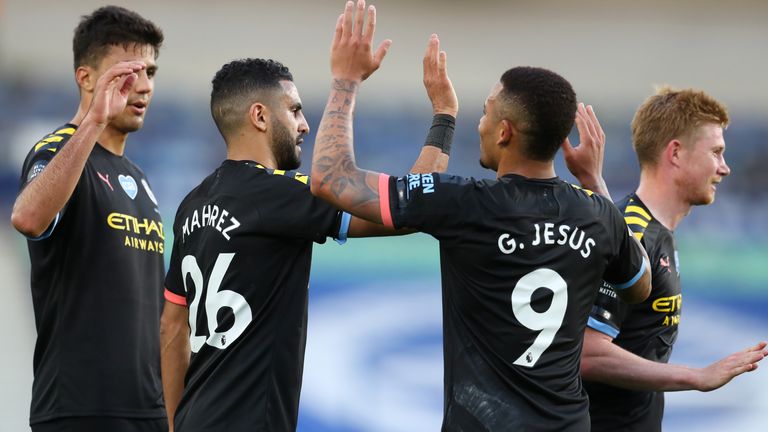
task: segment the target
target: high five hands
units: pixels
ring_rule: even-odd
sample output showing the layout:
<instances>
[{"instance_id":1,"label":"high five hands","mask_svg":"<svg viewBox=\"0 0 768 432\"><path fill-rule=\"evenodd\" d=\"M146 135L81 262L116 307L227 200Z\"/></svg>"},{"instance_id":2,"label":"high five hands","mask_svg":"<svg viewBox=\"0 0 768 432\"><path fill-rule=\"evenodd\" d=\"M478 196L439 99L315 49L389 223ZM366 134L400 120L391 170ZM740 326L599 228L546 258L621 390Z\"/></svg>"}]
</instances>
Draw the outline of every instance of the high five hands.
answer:
<instances>
[{"instance_id":1,"label":"high five hands","mask_svg":"<svg viewBox=\"0 0 768 432\"><path fill-rule=\"evenodd\" d=\"M366 8L364 0L358 0L356 5L351 1L347 2L344 11L337 20L335 33L331 48L331 71L334 79L354 82L358 83L364 80L378 69L392 42L389 38L381 42L375 52L372 51L373 41L376 24L376 8L372 5L367 8L367 23L365 23Z\"/></svg>"}]
</instances>

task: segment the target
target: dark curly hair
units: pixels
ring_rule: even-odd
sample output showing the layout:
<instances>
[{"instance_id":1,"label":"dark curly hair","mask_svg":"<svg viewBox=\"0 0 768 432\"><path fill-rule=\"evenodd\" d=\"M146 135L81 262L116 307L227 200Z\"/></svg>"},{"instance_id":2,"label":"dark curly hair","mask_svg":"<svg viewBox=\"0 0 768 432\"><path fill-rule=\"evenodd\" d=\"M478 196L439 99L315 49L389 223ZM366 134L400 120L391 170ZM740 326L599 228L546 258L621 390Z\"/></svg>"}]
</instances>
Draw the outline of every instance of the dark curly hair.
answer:
<instances>
[{"instance_id":1,"label":"dark curly hair","mask_svg":"<svg viewBox=\"0 0 768 432\"><path fill-rule=\"evenodd\" d=\"M86 65L97 67L102 58L107 54L110 47L120 45L127 48L129 44L146 45L153 47L155 59L157 57L164 38L162 31L155 24L132 11L118 6L106 6L98 9L89 15L83 16L75 30L73 39L74 69Z\"/></svg>"},{"instance_id":2,"label":"dark curly hair","mask_svg":"<svg viewBox=\"0 0 768 432\"><path fill-rule=\"evenodd\" d=\"M215 75L212 81L212 88L210 104L211 113L218 128L222 135L226 137L229 133L239 128L250 106L260 98L264 98L263 102L268 102L269 94L260 94L265 90L281 89L280 81L293 81L292 75L287 67L275 60L247 58L236 60L224 65Z\"/></svg>"},{"instance_id":3,"label":"dark curly hair","mask_svg":"<svg viewBox=\"0 0 768 432\"><path fill-rule=\"evenodd\" d=\"M517 113L516 121L523 125L521 131L524 135L523 146L524 155L530 159L540 161L551 161L574 125L577 103L575 92L569 82L559 75L546 69L534 67L516 67L506 71L500 79L503 88L499 93L502 104L502 111Z\"/></svg>"}]
</instances>

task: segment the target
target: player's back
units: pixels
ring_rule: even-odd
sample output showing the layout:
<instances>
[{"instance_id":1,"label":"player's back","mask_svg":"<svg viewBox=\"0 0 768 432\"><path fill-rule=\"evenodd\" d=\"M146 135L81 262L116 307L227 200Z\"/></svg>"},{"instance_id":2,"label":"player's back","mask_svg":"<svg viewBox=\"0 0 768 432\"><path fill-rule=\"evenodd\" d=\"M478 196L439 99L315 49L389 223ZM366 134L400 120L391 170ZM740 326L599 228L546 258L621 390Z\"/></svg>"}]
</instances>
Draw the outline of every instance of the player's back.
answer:
<instances>
[{"instance_id":1,"label":"player's back","mask_svg":"<svg viewBox=\"0 0 768 432\"><path fill-rule=\"evenodd\" d=\"M435 174L427 186L404 178L400 203L393 206L395 226L412 226L431 234L440 240L443 293L445 368L445 415L443 429L447 431L589 430L588 401L581 385L578 366L583 330L600 281L604 276L619 283L628 281L642 269L642 257L628 255L630 238L621 216L610 201L556 179L537 180L511 175L492 181L479 181ZM623 263L618 259L623 253L628 260Z\"/></svg>"},{"instance_id":2,"label":"player's back","mask_svg":"<svg viewBox=\"0 0 768 432\"><path fill-rule=\"evenodd\" d=\"M226 161L183 200L176 217L174 248L166 286L170 297L187 302L189 307L192 356L184 391L175 422L184 431L295 430L306 334L307 292L313 240L324 241L336 217L333 209L311 196L302 176L296 173L269 170L250 162Z\"/></svg>"}]
</instances>

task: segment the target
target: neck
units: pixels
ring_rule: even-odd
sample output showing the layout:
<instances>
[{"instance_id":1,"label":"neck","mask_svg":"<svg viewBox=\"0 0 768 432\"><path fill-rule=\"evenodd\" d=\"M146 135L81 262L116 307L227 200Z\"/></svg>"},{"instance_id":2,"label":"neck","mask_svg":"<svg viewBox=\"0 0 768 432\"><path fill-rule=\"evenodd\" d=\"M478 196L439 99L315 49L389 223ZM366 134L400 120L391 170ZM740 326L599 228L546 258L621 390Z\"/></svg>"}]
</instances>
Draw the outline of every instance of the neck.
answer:
<instances>
[{"instance_id":1,"label":"neck","mask_svg":"<svg viewBox=\"0 0 768 432\"><path fill-rule=\"evenodd\" d=\"M110 152L121 157L124 154L128 133L117 131L111 125L107 125L97 139L97 143ZM70 123L75 125L80 126L84 120L90 104L90 100L81 100L81 103L75 116L70 121Z\"/></svg>"},{"instance_id":2,"label":"neck","mask_svg":"<svg viewBox=\"0 0 768 432\"><path fill-rule=\"evenodd\" d=\"M497 179L508 174L516 174L527 178L540 179L547 179L556 177L553 161L544 162L531 160L518 155L514 155L509 152L504 152L498 166L497 173Z\"/></svg>"},{"instance_id":3,"label":"neck","mask_svg":"<svg viewBox=\"0 0 768 432\"><path fill-rule=\"evenodd\" d=\"M641 176L639 185L636 191L637 195L659 222L670 230L674 230L682 220L691 210L691 205L681 198L681 195L675 183L667 176L662 175L661 170L656 170L646 169L641 171Z\"/></svg>"},{"instance_id":4,"label":"neck","mask_svg":"<svg viewBox=\"0 0 768 432\"><path fill-rule=\"evenodd\" d=\"M227 159L232 160L246 160L255 161L270 169L278 169L274 156L265 139L260 139L260 137L254 137L243 134L236 134L226 138L227 148Z\"/></svg>"}]
</instances>

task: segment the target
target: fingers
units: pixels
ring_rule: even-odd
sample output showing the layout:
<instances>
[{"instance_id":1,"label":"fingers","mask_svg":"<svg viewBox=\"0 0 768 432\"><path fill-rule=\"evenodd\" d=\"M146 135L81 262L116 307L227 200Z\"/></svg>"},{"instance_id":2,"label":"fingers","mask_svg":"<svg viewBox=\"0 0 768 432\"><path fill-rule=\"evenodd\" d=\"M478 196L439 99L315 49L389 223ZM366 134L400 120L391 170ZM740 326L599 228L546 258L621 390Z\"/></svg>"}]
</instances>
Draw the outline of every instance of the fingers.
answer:
<instances>
[{"instance_id":1,"label":"fingers","mask_svg":"<svg viewBox=\"0 0 768 432\"><path fill-rule=\"evenodd\" d=\"M117 63L108 69L98 80L96 86L96 92L107 91L113 91L115 88L122 92L126 81L127 77L134 75L127 88L129 91L138 77L137 73L146 67L145 62L135 61L128 62L121 62Z\"/></svg>"},{"instance_id":2,"label":"fingers","mask_svg":"<svg viewBox=\"0 0 768 432\"><path fill-rule=\"evenodd\" d=\"M376 22L376 11L375 6L371 5L368 8L368 17L366 31L364 36L366 41L369 43L372 43L375 32Z\"/></svg>"},{"instance_id":3,"label":"fingers","mask_svg":"<svg viewBox=\"0 0 768 432\"><path fill-rule=\"evenodd\" d=\"M349 38L352 34L353 28L354 4L352 1L348 1L345 6L343 17L342 30L342 38L345 39Z\"/></svg>"},{"instance_id":4,"label":"fingers","mask_svg":"<svg viewBox=\"0 0 768 432\"><path fill-rule=\"evenodd\" d=\"M425 79L433 78L437 72L438 66L438 58L437 54L439 45L439 41L436 34L432 34L428 42L427 48L423 60L423 70Z\"/></svg>"},{"instance_id":5,"label":"fingers","mask_svg":"<svg viewBox=\"0 0 768 432\"><path fill-rule=\"evenodd\" d=\"M436 34L432 34L428 42L426 51L423 60L424 66L426 69L428 65L434 64L436 60L437 47L439 43Z\"/></svg>"},{"instance_id":6,"label":"fingers","mask_svg":"<svg viewBox=\"0 0 768 432\"><path fill-rule=\"evenodd\" d=\"M439 56L439 64L438 71L441 78L447 78L447 53L444 51L440 51Z\"/></svg>"},{"instance_id":7,"label":"fingers","mask_svg":"<svg viewBox=\"0 0 768 432\"><path fill-rule=\"evenodd\" d=\"M138 78L138 75L135 73L131 73L125 75L120 78L118 82L116 87L119 89L122 94L127 94L130 90Z\"/></svg>"},{"instance_id":8,"label":"fingers","mask_svg":"<svg viewBox=\"0 0 768 432\"><path fill-rule=\"evenodd\" d=\"M580 103L578 106L575 121L580 139L580 144L585 142L589 137L589 128L585 119L581 111L584 105Z\"/></svg>"},{"instance_id":9,"label":"fingers","mask_svg":"<svg viewBox=\"0 0 768 432\"><path fill-rule=\"evenodd\" d=\"M382 42L377 49L374 54L374 63L377 69L381 63L386 55L392 43L392 40L387 39Z\"/></svg>"},{"instance_id":10,"label":"fingers","mask_svg":"<svg viewBox=\"0 0 768 432\"><path fill-rule=\"evenodd\" d=\"M353 32L355 36L363 37L363 23L365 16L364 11L365 13L365 0L358 0L356 9L357 9L355 17L355 24Z\"/></svg>"},{"instance_id":11,"label":"fingers","mask_svg":"<svg viewBox=\"0 0 768 432\"><path fill-rule=\"evenodd\" d=\"M756 345L750 347L744 350L744 352L755 351L762 351L767 346L766 342L761 342Z\"/></svg>"},{"instance_id":12,"label":"fingers","mask_svg":"<svg viewBox=\"0 0 768 432\"><path fill-rule=\"evenodd\" d=\"M598 135L597 136L601 141L605 141L605 135L598 119L596 115L592 106L588 105L586 110L589 117L591 121L594 126L595 130Z\"/></svg>"},{"instance_id":13,"label":"fingers","mask_svg":"<svg viewBox=\"0 0 768 432\"><path fill-rule=\"evenodd\" d=\"M333 44L336 45L341 41L343 32L343 28L344 14L340 14L337 20L334 37Z\"/></svg>"}]
</instances>

